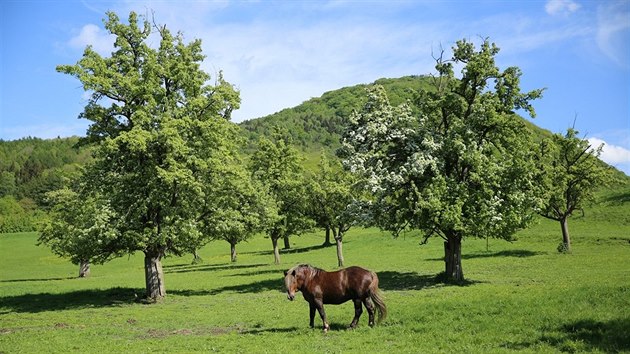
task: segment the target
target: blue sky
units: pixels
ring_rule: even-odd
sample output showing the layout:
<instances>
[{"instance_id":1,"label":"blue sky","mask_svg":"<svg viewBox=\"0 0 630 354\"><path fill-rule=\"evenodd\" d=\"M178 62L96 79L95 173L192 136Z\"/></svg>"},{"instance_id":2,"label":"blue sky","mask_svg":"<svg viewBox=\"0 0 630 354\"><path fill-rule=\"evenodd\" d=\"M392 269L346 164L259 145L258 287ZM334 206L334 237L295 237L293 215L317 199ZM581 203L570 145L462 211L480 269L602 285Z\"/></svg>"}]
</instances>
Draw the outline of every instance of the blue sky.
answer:
<instances>
[{"instance_id":1,"label":"blue sky","mask_svg":"<svg viewBox=\"0 0 630 354\"><path fill-rule=\"evenodd\" d=\"M232 116L236 122L270 114L340 87L371 82L379 78L432 73L434 64L431 54L442 46L448 50L457 39L465 38L474 41L487 36L501 48L497 60L500 67L519 66L523 72L521 83L524 90L546 87L544 97L534 103L538 116L532 121L543 128L562 133L575 122L575 127L595 144L606 142L602 159L630 174L630 1L533 0L509 1L258 1L23 1L4 0L0 6L0 139L11 140L29 136L47 138L85 134L88 122L77 118L86 103L86 95L77 79L55 72L57 64L76 64L88 43L105 56L112 50L112 39L104 30L102 21L107 10L115 11L124 20L132 9L141 14L154 13L156 22L167 25L173 32L182 31L187 40L201 37L206 58L202 68L213 75L221 69L226 79L241 90L242 107Z\"/></svg>"}]
</instances>

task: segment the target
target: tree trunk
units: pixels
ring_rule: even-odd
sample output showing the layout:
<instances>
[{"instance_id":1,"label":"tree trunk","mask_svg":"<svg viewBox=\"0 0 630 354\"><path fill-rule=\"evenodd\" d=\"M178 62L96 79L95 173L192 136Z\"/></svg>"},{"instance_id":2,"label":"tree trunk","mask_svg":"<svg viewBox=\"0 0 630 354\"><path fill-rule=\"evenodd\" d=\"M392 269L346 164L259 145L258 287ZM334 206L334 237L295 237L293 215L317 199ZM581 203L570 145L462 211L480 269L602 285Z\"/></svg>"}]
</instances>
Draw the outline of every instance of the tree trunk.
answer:
<instances>
[{"instance_id":1,"label":"tree trunk","mask_svg":"<svg viewBox=\"0 0 630 354\"><path fill-rule=\"evenodd\" d=\"M283 240L284 238L284 249L290 249L289 236L290 235L284 235Z\"/></svg>"},{"instance_id":2,"label":"tree trunk","mask_svg":"<svg viewBox=\"0 0 630 354\"><path fill-rule=\"evenodd\" d=\"M342 245L343 247L342 241L343 235L341 231L339 231L337 235L334 230L333 228L333 233L335 234L336 248L337 250L338 266L343 268L344 264L343 250Z\"/></svg>"},{"instance_id":3,"label":"tree trunk","mask_svg":"<svg viewBox=\"0 0 630 354\"><path fill-rule=\"evenodd\" d=\"M568 227L568 217L563 217L560 221L562 231L563 239L564 251L568 253L571 253L571 244L569 232Z\"/></svg>"},{"instance_id":4,"label":"tree trunk","mask_svg":"<svg viewBox=\"0 0 630 354\"><path fill-rule=\"evenodd\" d=\"M145 266L146 295L147 298L153 300L158 300L166 295L164 281L164 276L161 261L161 253L159 252L149 253L145 252L144 266Z\"/></svg>"},{"instance_id":5,"label":"tree trunk","mask_svg":"<svg viewBox=\"0 0 630 354\"><path fill-rule=\"evenodd\" d=\"M463 270L461 260L461 237L456 235L447 236L447 240L444 244L445 256L445 261L446 279L452 281L460 282L464 280Z\"/></svg>"},{"instance_id":6,"label":"tree trunk","mask_svg":"<svg viewBox=\"0 0 630 354\"><path fill-rule=\"evenodd\" d=\"M271 238L273 247L274 257L274 264L280 264L280 255L278 245L278 238L273 236Z\"/></svg>"},{"instance_id":7,"label":"tree trunk","mask_svg":"<svg viewBox=\"0 0 630 354\"><path fill-rule=\"evenodd\" d=\"M325 240L322 246L328 246L332 245L330 238L330 232L331 234L330 227L331 226L327 226L325 229L326 233L325 234Z\"/></svg>"},{"instance_id":8,"label":"tree trunk","mask_svg":"<svg viewBox=\"0 0 630 354\"><path fill-rule=\"evenodd\" d=\"M81 278L84 277L89 277L90 273L90 264L88 260L82 260L80 263L79 277Z\"/></svg>"},{"instance_id":9,"label":"tree trunk","mask_svg":"<svg viewBox=\"0 0 630 354\"><path fill-rule=\"evenodd\" d=\"M231 262L236 262L237 260L236 243L230 243L231 249Z\"/></svg>"},{"instance_id":10,"label":"tree trunk","mask_svg":"<svg viewBox=\"0 0 630 354\"><path fill-rule=\"evenodd\" d=\"M192 263L193 265L198 264L204 262L198 253L199 252L195 249L193 252L193 258Z\"/></svg>"}]
</instances>

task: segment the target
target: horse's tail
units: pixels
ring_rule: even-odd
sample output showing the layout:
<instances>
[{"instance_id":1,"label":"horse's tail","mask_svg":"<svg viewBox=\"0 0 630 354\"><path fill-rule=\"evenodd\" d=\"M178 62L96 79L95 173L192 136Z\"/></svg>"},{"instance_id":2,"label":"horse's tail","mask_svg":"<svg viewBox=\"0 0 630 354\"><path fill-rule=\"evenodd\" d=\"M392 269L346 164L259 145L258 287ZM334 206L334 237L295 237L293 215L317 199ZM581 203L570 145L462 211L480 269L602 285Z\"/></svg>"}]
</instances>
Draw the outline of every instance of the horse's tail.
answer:
<instances>
[{"instance_id":1,"label":"horse's tail","mask_svg":"<svg viewBox=\"0 0 630 354\"><path fill-rule=\"evenodd\" d=\"M376 307L378 313L378 317L377 322L378 323L382 322L387 316L387 308L384 302L383 295L378 286L379 281L376 273L371 271L373 281L370 285L370 298Z\"/></svg>"}]
</instances>

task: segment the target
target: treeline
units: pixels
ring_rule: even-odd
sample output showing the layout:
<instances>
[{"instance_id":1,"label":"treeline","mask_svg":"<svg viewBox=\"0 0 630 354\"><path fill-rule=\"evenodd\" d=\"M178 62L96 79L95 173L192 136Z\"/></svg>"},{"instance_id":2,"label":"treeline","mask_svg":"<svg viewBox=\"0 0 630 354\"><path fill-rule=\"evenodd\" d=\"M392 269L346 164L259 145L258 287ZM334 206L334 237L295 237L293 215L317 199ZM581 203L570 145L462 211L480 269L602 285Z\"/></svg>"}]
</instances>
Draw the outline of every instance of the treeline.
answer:
<instances>
[{"instance_id":1,"label":"treeline","mask_svg":"<svg viewBox=\"0 0 630 354\"><path fill-rule=\"evenodd\" d=\"M0 140L0 233L13 232L33 231L44 221L46 212L51 206L46 197L46 193L64 187L72 177L78 173L83 165L90 159L90 152L85 148L78 148L79 137L44 139L29 137L13 141L6 141Z\"/></svg>"}]
</instances>

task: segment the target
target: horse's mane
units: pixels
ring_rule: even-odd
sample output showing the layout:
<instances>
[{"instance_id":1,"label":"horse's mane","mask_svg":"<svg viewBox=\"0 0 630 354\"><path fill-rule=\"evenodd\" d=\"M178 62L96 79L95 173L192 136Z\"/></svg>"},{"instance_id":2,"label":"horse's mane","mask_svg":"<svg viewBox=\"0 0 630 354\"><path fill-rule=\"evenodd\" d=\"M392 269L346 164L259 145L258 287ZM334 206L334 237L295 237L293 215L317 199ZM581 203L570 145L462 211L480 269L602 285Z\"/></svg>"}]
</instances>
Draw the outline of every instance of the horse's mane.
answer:
<instances>
[{"instance_id":1,"label":"horse's mane","mask_svg":"<svg viewBox=\"0 0 630 354\"><path fill-rule=\"evenodd\" d=\"M294 271L297 271L298 269L305 268L310 271L309 272L309 280L313 278L314 276L320 272L325 272L324 270L313 266L309 264L300 264L295 266L288 270L289 275L290 274Z\"/></svg>"}]
</instances>

